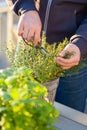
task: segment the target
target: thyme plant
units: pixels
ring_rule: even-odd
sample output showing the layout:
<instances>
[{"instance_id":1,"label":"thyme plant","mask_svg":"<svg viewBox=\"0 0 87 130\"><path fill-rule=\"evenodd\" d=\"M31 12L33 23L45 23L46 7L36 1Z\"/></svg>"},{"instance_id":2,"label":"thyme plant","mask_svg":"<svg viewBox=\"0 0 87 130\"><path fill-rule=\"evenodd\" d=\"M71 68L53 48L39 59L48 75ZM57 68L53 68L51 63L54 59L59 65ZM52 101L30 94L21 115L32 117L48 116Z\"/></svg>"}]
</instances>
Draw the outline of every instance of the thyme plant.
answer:
<instances>
[{"instance_id":1,"label":"thyme plant","mask_svg":"<svg viewBox=\"0 0 87 130\"><path fill-rule=\"evenodd\" d=\"M33 77L38 81L41 83L53 80L59 78L57 77L65 76L65 72L67 71L62 70L61 66L55 62L55 57L57 57L64 48L69 42L66 37L65 40L57 45L57 43L51 44L51 45L46 42L46 38L43 34L42 36L42 39L40 44L38 44L40 45L35 47L33 43L34 42L28 43L26 45L26 41L22 40L19 42L16 50L12 51L12 52L7 49L7 53L12 66L18 67L22 66L26 66L31 69L32 69L33 73ZM74 67L71 70L70 68L71 73L78 71L78 69L82 67L84 65L80 64L78 66ZM70 53L66 54L65 58L69 58L69 57L74 54L73 53L69 54ZM13 48L11 49L13 50ZM15 53L13 52L15 51Z\"/></svg>"}]
</instances>

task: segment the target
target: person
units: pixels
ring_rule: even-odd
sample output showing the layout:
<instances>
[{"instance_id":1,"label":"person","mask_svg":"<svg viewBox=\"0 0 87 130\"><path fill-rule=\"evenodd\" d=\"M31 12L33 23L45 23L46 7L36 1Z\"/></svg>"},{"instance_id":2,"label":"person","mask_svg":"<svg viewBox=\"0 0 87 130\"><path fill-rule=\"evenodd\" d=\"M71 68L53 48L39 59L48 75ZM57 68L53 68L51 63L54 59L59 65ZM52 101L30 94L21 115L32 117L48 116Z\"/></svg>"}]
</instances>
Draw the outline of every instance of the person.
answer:
<instances>
[{"instance_id":1,"label":"person","mask_svg":"<svg viewBox=\"0 0 87 130\"><path fill-rule=\"evenodd\" d=\"M51 4L46 34L47 40L48 43L51 44L55 42L59 42L63 41L66 36L70 42L64 49L60 54L60 56L56 58L56 62L61 65L62 68L66 70L71 68L79 64L81 58L86 57L87 49L87 4L87 0L53 0ZM24 38L28 41L30 41L33 36L34 44L35 46L39 44L40 40L41 31L43 30L45 17L48 0L40 0L39 5L39 10L36 8L34 0L7 0L7 3L10 5L17 15L21 16L20 17L18 25L18 35L23 37ZM60 77L60 80L55 99L56 101L73 108L82 112L84 112L87 94L87 66L85 66L85 67L79 70L78 74L74 74L70 76L66 77ZM76 52L69 59L65 59L64 57L67 52L74 52L72 51Z\"/></svg>"}]
</instances>

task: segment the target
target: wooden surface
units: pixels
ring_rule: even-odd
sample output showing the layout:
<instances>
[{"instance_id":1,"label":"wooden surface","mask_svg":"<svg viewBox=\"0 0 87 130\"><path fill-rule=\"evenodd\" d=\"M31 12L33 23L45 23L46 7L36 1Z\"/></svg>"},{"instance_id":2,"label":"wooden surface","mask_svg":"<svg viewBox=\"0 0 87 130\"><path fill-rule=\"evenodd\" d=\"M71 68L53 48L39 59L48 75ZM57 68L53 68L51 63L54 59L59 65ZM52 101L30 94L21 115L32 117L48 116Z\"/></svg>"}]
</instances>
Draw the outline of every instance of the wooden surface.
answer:
<instances>
[{"instance_id":1,"label":"wooden surface","mask_svg":"<svg viewBox=\"0 0 87 130\"><path fill-rule=\"evenodd\" d=\"M87 115L78 111L75 110L59 103L56 103L55 101L54 105L58 110L60 113L59 121L55 123L55 125L58 129L59 130L87 130Z\"/></svg>"}]
</instances>

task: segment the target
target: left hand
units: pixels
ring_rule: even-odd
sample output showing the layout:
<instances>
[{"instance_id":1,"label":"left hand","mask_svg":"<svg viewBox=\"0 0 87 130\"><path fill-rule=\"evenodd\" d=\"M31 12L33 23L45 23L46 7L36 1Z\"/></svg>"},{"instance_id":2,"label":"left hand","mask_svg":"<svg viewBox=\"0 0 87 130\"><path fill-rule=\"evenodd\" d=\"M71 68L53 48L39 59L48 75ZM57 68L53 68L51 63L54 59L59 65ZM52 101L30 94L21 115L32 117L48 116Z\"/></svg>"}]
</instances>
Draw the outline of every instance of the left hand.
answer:
<instances>
[{"instance_id":1,"label":"left hand","mask_svg":"<svg viewBox=\"0 0 87 130\"><path fill-rule=\"evenodd\" d=\"M27 42L32 41L32 37L34 41L34 45L37 46L38 45L40 41L40 37L42 25L38 12L34 10L29 10L31 11L28 11L21 15L21 16L18 23L18 35L23 37Z\"/></svg>"},{"instance_id":2,"label":"left hand","mask_svg":"<svg viewBox=\"0 0 87 130\"><path fill-rule=\"evenodd\" d=\"M56 58L56 62L61 65L62 69L66 70L72 68L74 66L78 65L80 60L81 54L80 55L80 50L75 44L71 43L67 45L60 54L60 56ZM63 57L68 53L72 53L73 52L75 53L71 55L73 56L69 56L71 57L67 59Z\"/></svg>"}]
</instances>

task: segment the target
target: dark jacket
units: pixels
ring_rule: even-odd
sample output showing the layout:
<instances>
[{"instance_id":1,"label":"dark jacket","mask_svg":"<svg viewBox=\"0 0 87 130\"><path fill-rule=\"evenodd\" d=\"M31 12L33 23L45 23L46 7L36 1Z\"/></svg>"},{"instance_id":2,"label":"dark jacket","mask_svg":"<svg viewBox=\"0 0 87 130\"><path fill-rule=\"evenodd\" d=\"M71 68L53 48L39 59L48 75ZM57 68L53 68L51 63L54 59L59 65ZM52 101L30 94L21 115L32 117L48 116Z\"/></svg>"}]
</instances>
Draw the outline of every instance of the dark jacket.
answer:
<instances>
[{"instance_id":1,"label":"dark jacket","mask_svg":"<svg viewBox=\"0 0 87 130\"><path fill-rule=\"evenodd\" d=\"M87 52L87 0L53 0L51 7L48 23L47 34L47 41L50 43L64 41L62 40L66 37L72 41L72 42L78 46L81 52L82 56L84 56ZM20 15L25 12L29 10L36 10L35 4L34 0L7 0L9 4L13 6L13 10L14 10L16 14ZM47 3L48 0L41 0L40 3L40 7L39 11L42 22L44 25L44 19Z\"/></svg>"}]
</instances>

